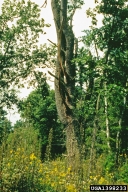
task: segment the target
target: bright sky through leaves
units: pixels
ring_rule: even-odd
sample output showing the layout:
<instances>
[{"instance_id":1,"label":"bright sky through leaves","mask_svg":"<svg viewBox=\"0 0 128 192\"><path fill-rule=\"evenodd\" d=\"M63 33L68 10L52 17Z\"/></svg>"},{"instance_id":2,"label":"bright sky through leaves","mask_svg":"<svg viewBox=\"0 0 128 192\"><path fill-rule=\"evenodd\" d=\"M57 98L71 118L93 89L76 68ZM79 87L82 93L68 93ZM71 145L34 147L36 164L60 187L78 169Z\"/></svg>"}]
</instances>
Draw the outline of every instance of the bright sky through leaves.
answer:
<instances>
[{"instance_id":1,"label":"bright sky through leaves","mask_svg":"<svg viewBox=\"0 0 128 192\"><path fill-rule=\"evenodd\" d=\"M91 24L91 19L86 17L86 11L88 8L92 8L95 6L94 1L95 0L85 0L85 4L82 8L82 9L77 10L75 16L74 14L73 26L74 32L76 37L78 37L82 36L82 31L88 29ZM45 35L41 35L40 38L39 42L40 44L49 43L47 39L49 39L53 42L56 42L56 33L54 25L53 17L51 7L51 2L52 1L48 0L48 3L46 8L41 8L41 18L42 16L45 20L45 23L47 23L51 24L51 27L47 28L45 28L46 33ZM33 89L22 88L20 92L20 97L27 97L27 96L32 90ZM9 120L10 120L14 123L18 118L19 120L19 114L12 114L12 112L11 110L8 116ZM44 1L40 0L30 0L36 3L41 7L43 5ZM101 15L99 15L98 17L97 15L98 22L98 26L101 26ZM1 0L0 3L0 8L2 4L4 0ZM52 86L53 88L53 84L52 82Z\"/></svg>"}]
</instances>

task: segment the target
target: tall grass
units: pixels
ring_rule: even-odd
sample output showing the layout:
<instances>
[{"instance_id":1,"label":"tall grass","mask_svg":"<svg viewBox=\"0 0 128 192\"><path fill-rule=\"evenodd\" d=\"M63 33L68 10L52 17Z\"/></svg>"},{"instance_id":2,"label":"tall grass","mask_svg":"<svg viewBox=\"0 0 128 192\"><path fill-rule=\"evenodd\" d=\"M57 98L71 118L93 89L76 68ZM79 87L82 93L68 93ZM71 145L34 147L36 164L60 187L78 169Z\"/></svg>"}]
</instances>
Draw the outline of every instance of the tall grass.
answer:
<instances>
[{"instance_id":1,"label":"tall grass","mask_svg":"<svg viewBox=\"0 0 128 192\"><path fill-rule=\"evenodd\" d=\"M47 148L47 157L45 162L40 161L40 143L38 139L38 133L34 129L30 128L23 128L18 130L17 130L10 134L7 140L2 143L1 148L2 152L0 155L0 165L1 169L0 174L0 191L5 192L37 192L35 191L42 192L86 192L90 191L89 188L91 184L128 184L128 175L127 173L128 169L127 162L128 158L125 156L124 164L119 166L118 171L116 170L109 169L110 165L106 161L106 154L102 155L97 159L95 161L95 169L91 172L89 178L88 175L89 160L82 160L83 173L83 177L81 177L77 174L73 173L71 168L66 166L66 157L60 158L55 159L57 160L50 160L50 149ZM52 130L48 138L52 139ZM49 147L51 147L51 139L49 142ZM123 158L120 156L120 160Z\"/></svg>"}]
</instances>

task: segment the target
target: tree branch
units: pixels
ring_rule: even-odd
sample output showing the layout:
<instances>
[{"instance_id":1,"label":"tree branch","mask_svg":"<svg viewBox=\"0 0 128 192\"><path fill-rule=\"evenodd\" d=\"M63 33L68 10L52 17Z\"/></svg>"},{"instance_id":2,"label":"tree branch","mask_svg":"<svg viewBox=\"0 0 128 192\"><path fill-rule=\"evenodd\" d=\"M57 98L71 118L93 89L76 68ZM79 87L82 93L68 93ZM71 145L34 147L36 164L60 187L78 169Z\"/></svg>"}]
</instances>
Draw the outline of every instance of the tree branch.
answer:
<instances>
[{"instance_id":1,"label":"tree branch","mask_svg":"<svg viewBox=\"0 0 128 192\"><path fill-rule=\"evenodd\" d=\"M52 42L51 40L47 39L47 40L55 46L58 47L56 44L57 43Z\"/></svg>"}]
</instances>

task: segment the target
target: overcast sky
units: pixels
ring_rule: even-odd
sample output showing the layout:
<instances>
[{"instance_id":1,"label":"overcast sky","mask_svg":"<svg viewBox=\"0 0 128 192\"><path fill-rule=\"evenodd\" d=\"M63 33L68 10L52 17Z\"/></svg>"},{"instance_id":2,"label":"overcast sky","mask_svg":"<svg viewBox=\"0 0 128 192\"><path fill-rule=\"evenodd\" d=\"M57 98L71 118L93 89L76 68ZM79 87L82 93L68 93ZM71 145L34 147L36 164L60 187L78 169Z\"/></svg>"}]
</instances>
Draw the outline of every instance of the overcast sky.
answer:
<instances>
[{"instance_id":1,"label":"overcast sky","mask_svg":"<svg viewBox=\"0 0 128 192\"><path fill-rule=\"evenodd\" d=\"M88 29L91 24L91 20L90 19L86 17L86 11L88 8L92 8L95 6L94 1L95 0L85 0L85 4L82 8L82 9L77 10L75 15L74 16L73 25L73 29L76 37L78 37L82 36L82 31ZM51 0L47 0L48 2L47 7L41 9L41 18L42 16L45 20L45 23L47 23L51 24L51 27L47 28L45 28L46 32L46 35L42 35L40 39L40 42L41 44L48 43L47 39L49 39L54 42L56 42L56 34L53 17L51 7ZM11 110L8 116L8 118L14 123L19 117L18 113L14 114L13 115ZM25 89L21 89L20 94L21 97L25 97L30 93L31 89L27 90L29 89L23 88ZM42 6L45 0L30 0L32 1L38 4L39 4L40 8ZM99 15L97 16L98 22L98 26L101 26L102 22L101 21L101 16ZM3 2L3 0L0 0L0 7Z\"/></svg>"}]
</instances>

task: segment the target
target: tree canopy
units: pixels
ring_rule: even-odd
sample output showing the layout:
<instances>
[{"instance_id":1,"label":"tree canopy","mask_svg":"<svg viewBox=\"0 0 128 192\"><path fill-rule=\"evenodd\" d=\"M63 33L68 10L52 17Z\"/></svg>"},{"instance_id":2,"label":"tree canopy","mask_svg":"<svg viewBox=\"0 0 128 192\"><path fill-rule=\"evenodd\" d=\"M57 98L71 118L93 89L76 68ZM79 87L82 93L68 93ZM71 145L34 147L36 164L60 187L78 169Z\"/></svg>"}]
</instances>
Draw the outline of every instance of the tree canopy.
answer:
<instances>
[{"instance_id":1,"label":"tree canopy","mask_svg":"<svg viewBox=\"0 0 128 192\"><path fill-rule=\"evenodd\" d=\"M40 9L38 5L30 1L25 1L23 0L19 1L15 1L11 0L7 1L5 0L2 5L0 19L1 23L0 30L0 93L0 105L9 105L10 102L15 104L16 100L14 88L15 86L22 87L26 81L31 82L34 77L34 73L36 68L42 65L47 59L46 46L38 46L38 43L40 34L44 34L44 26L49 28L49 24L45 24L44 19L40 17Z\"/></svg>"},{"instance_id":2,"label":"tree canopy","mask_svg":"<svg viewBox=\"0 0 128 192\"><path fill-rule=\"evenodd\" d=\"M37 130L39 131L39 138L41 139L42 157L44 158L45 153L46 151L46 147L48 144L48 140L49 134L51 129L53 129L52 142L52 155L54 156L63 152L65 148L63 129L63 128L58 118L55 101L55 95L54 90L50 90L45 78L43 79L42 80L42 85L39 86L35 91L31 92L27 98L28 99L24 99L19 102L19 111L21 115L22 120L24 123L22 124L28 124L26 125L32 126Z\"/></svg>"}]
</instances>

